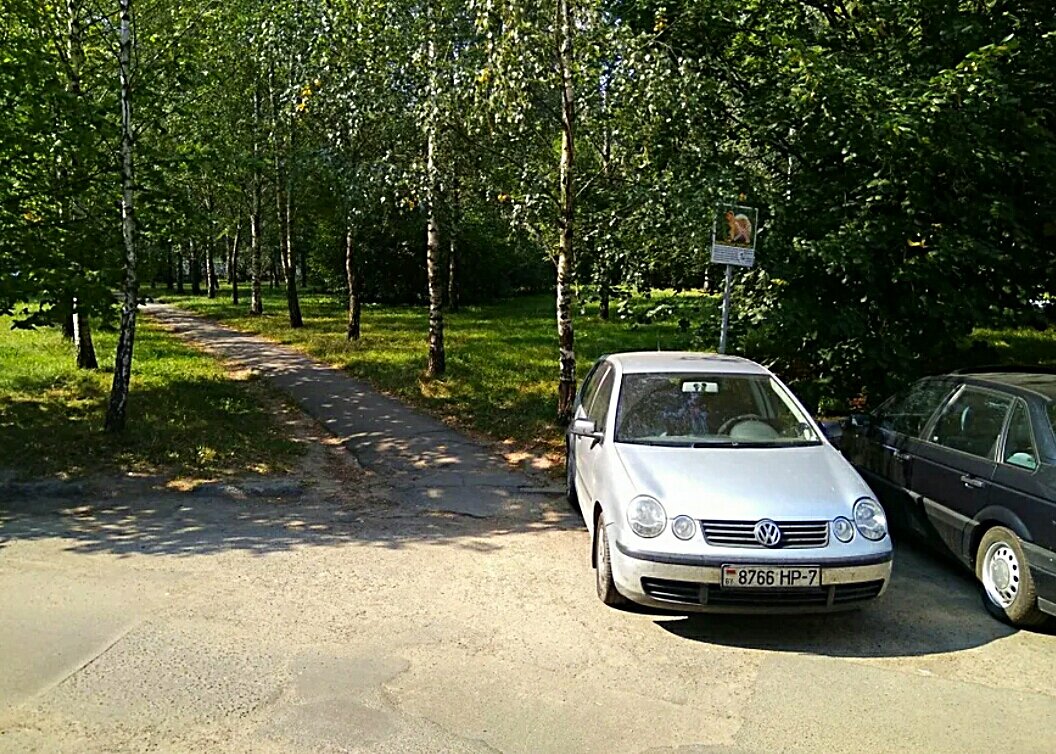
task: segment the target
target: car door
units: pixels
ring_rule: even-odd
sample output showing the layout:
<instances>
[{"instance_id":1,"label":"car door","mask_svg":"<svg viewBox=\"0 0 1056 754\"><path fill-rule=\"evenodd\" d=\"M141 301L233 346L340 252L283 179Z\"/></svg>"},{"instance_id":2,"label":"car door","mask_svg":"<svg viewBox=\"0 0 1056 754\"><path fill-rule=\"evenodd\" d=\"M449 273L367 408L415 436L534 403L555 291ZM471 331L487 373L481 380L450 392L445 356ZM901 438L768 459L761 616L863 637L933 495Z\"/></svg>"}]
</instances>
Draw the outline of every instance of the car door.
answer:
<instances>
[{"instance_id":1,"label":"car door","mask_svg":"<svg viewBox=\"0 0 1056 754\"><path fill-rule=\"evenodd\" d=\"M921 529L916 501L911 492L913 473L913 456L910 449L954 387L947 382L934 379L925 379L916 383L907 390L888 400L874 411L865 427L860 430L863 436L855 441L850 458L880 500L895 525L905 530L917 530Z\"/></svg>"},{"instance_id":2,"label":"car door","mask_svg":"<svg viewBox=\"0 0 1056 754\"><path fill-rule=\"evenodd\" d=\"M964 560L962 543L969 524L987 504L993 478L997 468L997 456L1006 421L1013 405L1013 396L971 385L961 387L947 402L937 416L930 422L923 440L910 444L906 451L914 457L914 471L910 489L919 496L931 532L957 556Z\"/></svg>"},{"instance_id":3,"label":"car door","mask_svg":"<svg viewBox=\"0 0 1056 754\"><path fill-rule=\"evenodd\" d=\"M1056 551L1056 501L1053 497L1051 469L1046 467L1039 451L1038 437L1032 421L1030 408L1025 400L1017 397L1006 429L987 507L989 516L999 516L1006 512L1012 516L1001 520L1021 522L1023 528L1016 532L1029 541L1049 551ZM1043 411L1038 411L1042 421L1046 418Z\"/></svg>"},{"instance_id":4,"label":"car door","mask_svg":"<svg viewBox=\"0 0 1056 754\"><path fill-rule=\"evenodd\" d=\"M589 437L575 437L576 468L580 489L591 502L597 499L597 480L603 455L601 443ZM592 420L598 431L604 431L615 378L615 370L610 364L606 363L598 370L596 387L590 396L584 396L583 415Z\"/></svg>"}]
</instances>

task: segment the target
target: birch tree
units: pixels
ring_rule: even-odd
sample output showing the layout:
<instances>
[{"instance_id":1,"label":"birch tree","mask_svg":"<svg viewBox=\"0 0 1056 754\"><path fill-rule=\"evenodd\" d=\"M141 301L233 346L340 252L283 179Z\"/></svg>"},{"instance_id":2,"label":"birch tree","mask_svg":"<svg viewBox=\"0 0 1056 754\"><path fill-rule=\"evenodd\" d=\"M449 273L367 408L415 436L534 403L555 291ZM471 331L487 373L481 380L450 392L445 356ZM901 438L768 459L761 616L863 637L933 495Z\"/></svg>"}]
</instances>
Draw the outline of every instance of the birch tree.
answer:
<instances>
[{"instance_id":1,"label":"birch tree","mask_svg":"<svg viewBox=\"0 0 1056 754\"><path fill-rule=\"evenodd\" d=\"M124 248L124 277L119 338L115 358L114 375L106 418L105 427L108 432L121 432L126 424L128 398L131 378L138 297L134 179L134 147L132 113L131 69L135 43L132 33L132 0L119 0L119 25L120 31L118 57L120 88L121 132L120 148L122 197L121 201L122 237Z\"/></svg>"}]
</instances>

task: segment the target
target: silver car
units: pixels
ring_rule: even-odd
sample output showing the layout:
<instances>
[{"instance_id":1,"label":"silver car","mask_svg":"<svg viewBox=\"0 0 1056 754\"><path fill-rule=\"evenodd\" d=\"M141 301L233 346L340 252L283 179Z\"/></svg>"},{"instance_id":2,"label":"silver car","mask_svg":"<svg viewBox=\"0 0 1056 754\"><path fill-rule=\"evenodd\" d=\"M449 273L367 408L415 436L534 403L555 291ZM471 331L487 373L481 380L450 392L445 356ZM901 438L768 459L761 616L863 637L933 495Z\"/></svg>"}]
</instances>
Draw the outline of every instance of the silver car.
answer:
<instances>
[{"instance_id":1,"label":"silver car","mask_svg":"<svg viewBox=\"0 0 1056 754\"><path fill-rule=\"evenodd\" d=\"M827 440L792 392L766 368L742 358L698 353L644 352L610 355L597 361L582 385L567 438L567 485L570 502L578 505L591 536L598 595L609 606L631 601L651 606L717 612L818 612L852 608L882 595L891 575L892 550L885 513L857 472Z\"/></svg>"}]
</instances>

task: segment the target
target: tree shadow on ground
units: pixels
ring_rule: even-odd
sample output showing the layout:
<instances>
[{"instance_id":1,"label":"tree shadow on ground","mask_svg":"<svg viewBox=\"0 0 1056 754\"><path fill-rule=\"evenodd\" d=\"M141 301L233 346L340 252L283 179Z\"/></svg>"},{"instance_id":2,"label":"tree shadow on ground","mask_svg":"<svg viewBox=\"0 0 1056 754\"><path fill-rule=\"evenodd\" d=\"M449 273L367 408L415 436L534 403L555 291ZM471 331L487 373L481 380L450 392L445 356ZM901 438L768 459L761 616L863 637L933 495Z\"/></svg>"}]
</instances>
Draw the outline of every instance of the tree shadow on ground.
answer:
<instances>
[{"instance_id":1,"label":"tree shadow on ground","mask_svg":"<svg viewBox=\"0 0 1056 754\"><path fill-rule=\"evenodd\" d=\"M383 493L365 491L352 503L321 496L311 489L283 499L235 499L230 495L182 493L162 489L138 495L118 495L115 500L79 500L29 499L0 503L0 548L15 540L57 539L66 542L65 551L84 554L107 553L123 557L135 555L190 556L241 550L260 555L316 546L354 545L396 549L412 544L451 544L484 553L501 549L500 538L512 534L581 529L582 523L562 505L535 494L511 493L501 517L481 518L403 505Z\"/></svg>"},{"instance_id":2,"label":"tree shadow on ground","mask_svg":"<svg viewBox=\"0 0 1056 754\"><path fill-rule=\"evenodd\" d=\"M674 635L687 640L740 648L841 657L877 658L939 654L981 646L1014 634L1018 630L992 618L982 604L978 586L970 574L948 560L917 544L897 543L893 578L885 594L877 601L857 611L824 615L730 615L684 614L655 620L658 626Z\"/></svg>"}]
</instances>

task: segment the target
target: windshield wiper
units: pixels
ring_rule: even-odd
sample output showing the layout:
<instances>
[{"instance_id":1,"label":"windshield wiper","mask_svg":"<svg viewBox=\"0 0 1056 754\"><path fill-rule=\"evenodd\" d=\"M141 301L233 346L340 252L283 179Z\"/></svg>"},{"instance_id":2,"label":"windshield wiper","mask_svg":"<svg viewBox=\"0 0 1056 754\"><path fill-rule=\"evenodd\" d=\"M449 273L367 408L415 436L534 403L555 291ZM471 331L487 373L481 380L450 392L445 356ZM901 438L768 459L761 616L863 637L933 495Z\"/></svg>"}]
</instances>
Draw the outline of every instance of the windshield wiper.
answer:
<instances>
[{"instance_id":1,"label":"windshield wiper","mask_svg":"<svg viewBox=\"0 0 1056 754\"><path fill-rule=\"evenodd\" d=\"M820 444L820 441L796 440L791 441L755 441L749 442L739 441L717 442L696 442L692 443L691 447L696 448L782 448L812 446Z\"/></svg>"}]
</instances>

